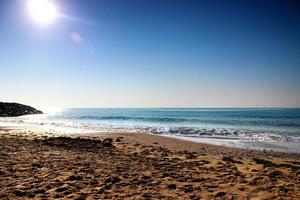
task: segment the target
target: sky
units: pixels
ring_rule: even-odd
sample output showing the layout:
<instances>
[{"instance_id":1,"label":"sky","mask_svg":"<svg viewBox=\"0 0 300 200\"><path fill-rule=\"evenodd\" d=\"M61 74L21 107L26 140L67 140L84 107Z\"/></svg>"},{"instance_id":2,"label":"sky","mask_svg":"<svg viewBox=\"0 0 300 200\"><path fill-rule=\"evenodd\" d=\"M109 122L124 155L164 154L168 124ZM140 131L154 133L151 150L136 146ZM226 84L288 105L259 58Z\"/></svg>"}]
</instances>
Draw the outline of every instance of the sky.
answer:
<instances>
[{"instance_id":1,"label":"sky","mask_svg":"<svg viewBox=\"0 0 300 200\"><path fill-rule=\"evenodd\" d=\"M158 0L52 0L60 15L50 24L46 25L39 24L29 16L26 0L0 0L0 101L24 103L38 108L47 107L300 107L300 2L296 0L248 0L242 1L198 0L194 1Z\"/></svg>"}]
</instances>

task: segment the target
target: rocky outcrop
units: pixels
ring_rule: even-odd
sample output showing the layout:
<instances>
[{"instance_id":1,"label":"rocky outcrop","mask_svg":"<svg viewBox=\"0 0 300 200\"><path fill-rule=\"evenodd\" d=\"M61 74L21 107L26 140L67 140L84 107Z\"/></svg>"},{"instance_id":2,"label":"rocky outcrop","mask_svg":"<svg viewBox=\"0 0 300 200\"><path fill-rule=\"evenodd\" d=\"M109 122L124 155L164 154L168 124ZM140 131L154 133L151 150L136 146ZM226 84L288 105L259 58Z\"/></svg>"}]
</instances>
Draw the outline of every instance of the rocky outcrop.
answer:
<instances>
[{"instance_id":1,"label":"rocky outcrop","mask_svg":"<svg viewBox=\"0 0 300 200\"><path fill-rule=\"evenodd\" d=\"M6 103L0 102L0 117L13 117L25 115L32 114L42 114L42 111L37 110L34 108L26 105L15 103Z\"/></svg>"}]
</instances>

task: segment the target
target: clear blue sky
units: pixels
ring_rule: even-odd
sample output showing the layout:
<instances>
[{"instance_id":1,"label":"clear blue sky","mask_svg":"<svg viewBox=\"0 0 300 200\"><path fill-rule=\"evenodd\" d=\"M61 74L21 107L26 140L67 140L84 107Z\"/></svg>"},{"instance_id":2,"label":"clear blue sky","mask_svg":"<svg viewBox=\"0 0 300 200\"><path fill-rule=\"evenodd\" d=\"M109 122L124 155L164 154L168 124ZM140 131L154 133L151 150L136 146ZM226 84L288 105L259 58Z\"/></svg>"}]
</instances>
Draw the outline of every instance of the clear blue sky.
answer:
<instances>
[{"instance_id":1,"label":"clear blue sky","mask_svg":"<svg viewBox=\"0 0 300 200\"><path fill-rule=\"evenodd\" d=\"M282 0L214 1L202 0L190 1L162 0L53 0L62 16L57 18L54 23L47 26L39 26L29 17L26 8L26 0L0 0L0 101L14 101L40 107L243 107L300 107L300 1ZM72 38L75 33L76 43Z\"/></svg>"}]
</instances>

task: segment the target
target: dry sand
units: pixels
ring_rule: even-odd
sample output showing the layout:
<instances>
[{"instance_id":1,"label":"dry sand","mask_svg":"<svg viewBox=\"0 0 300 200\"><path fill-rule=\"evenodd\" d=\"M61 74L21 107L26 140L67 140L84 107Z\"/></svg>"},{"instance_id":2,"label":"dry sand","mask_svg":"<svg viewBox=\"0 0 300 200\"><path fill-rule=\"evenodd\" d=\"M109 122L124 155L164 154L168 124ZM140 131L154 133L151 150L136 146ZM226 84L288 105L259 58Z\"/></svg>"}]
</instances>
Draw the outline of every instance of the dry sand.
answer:
<instances>
[{"instance_id":1,"label":"dry sand","mask_svg":"<svg viewBox=\"0 0 300 200\"><path fill-rule=\"evenodd\" d=\"M23 129L11 129L1 127L0 132L0 199L100 199L300 199L300 154L279 153L262 151L251 151L189 142L153 135L124 133L102 134L87 134L82 138L62 137L52 137L52 134Z\"/></svg>"}]
</instances>

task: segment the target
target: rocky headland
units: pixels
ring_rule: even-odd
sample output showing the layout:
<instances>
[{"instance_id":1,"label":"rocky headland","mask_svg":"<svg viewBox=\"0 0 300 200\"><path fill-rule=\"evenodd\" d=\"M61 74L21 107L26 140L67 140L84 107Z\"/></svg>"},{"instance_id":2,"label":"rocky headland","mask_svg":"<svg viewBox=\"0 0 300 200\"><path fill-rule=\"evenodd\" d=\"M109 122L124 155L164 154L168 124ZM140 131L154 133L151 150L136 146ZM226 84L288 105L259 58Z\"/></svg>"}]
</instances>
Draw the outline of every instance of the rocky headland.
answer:
<instances>
[{"instance_id":1,"label":"rocky headland","mask_svg":"<svg viewBox=\"0 0 300 200\"><path fill-rule=\"evenodd\" d=\"M43 112L34 108L30 106L25 105L17 103L12 103L0 102L0 117L14 117L31 114L42 114Z\"/></svg>"}]
</instances>

